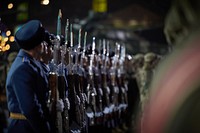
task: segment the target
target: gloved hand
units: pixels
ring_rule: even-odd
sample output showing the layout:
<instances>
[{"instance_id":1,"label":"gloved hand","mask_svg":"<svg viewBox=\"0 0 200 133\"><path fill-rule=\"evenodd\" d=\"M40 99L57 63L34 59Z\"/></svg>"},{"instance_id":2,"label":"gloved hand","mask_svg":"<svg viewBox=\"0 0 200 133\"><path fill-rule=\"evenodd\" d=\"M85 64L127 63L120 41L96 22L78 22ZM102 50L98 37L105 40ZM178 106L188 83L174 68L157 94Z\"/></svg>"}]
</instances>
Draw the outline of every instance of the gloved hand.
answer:
<instances>
[{"instance_id":1,"label":"gloved hand","mask_svg":"<svg viewBox=\"0 0 200 133\"><path fill-rule=\"evenodd\" d=\"M57 111L63 112L64 108L64 104L62 99L61 99L57 100L57 102L56 107Z\"/></svg>"},{"instance_id":2,"label":"gloved hand","mask_svg":"<svg viewBox=\"0 0 200 133\"><path fill-rule=\"evenodd\" d=\"M65 108L69 110L70 108L70 103L68 98L66 96L64 103L64 108Z\"/></svg>"}]
</instances>

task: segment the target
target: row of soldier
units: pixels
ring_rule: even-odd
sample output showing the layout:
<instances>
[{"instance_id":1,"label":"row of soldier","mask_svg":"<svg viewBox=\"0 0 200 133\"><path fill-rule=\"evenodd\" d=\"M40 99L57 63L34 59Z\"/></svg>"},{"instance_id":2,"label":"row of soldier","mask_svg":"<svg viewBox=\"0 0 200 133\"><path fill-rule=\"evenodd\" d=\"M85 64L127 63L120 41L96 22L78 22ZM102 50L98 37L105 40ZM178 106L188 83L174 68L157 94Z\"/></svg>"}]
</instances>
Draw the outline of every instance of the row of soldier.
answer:
<instances>
[{"instance_id":1,"label":"row of soldier","mask_svg":"<svg viewBox=\"0 0 200 133\"><path fill-rule=\"evenodd\" d=\"M145 54L144 55L140 53L140 54L135 55L133 58L133 66L136 66L137 69L135 70L136 72L136 77L139 89L140 96L141 110L142 111L144 110L144 106L148 100L149 98L149 88L151 84L151 80L152 80L154 73L155 75L155 70L158 65L159 61L161 60L161 56L156 54L157 53L150 52ZM138 66L136 65L134 64L138 64Z\"/></svg>"},{"instance_id":2,"label":"row of soldier","mask_svg":"<svg viewBox=\"0 0 200 133\"><path fill-rule=\"evenodd\" d=\"M62 96L58 98L64 99L65 97L69 98L68 104L70 103L70 107L68 106L69 116L73 116L74 118L69 119L69 125L73 122L73 126L71 130L75 130L80 129L85 132L88 132L87 126L89 126L89 130L94 130L93 128L97 129L98 125L100 132L105 129L110 131L114 128L125 122L128 116L125 116L125 112L127 112L128 100L127 92L128 90L128 84L126 79L125 81L125 73L129 68L125 64L125 47L118 44L116 44L114 54L109 51L109 43L104 40L99 42L99 46L98 51L95 47L96 43L94 38L91 46L86 49L86 37L87 33L85 33L84 40L84 46L81 51L81 40L80 42L81 34L81 29L79 32L79 42L77 47L72 47L73 38L71 39L70 46L63 42L67 41L62 41L60 48L58 52L54 51L54 61L56 56L60 51L60 64L57 64L58 83L58 87L59 92ZM136 82L139 88L140 102L140 111L142 112L144 106L148 99L149 92L148 88L150 84L154 71L154 70L158 63L160 57L154 53L147 53L146 55L138 54L132 57L131 62L132 68L136 67L135 74ZM61 90L67 86L59 86L66 82L62 79L58 77L62 76L66 77L68 85L68 93L65 95L62 94ZM137 89L130 85L129 89ZM134 97L129 96L129 101ZM130 109L128 113L132 113ZM53 68L52 71L56 72ZM64 56L65 53L68 56Z\"/></svg>"},{"instance_id":3,"label":"row of soldier","mask_svg":"<svg viewBox=\"0 0 200 133\"><path fill-rule=\"evenodd\" d=\"M109 51L109 42L105 40L100 41L98 50L96 47L95 37L93 37L92 45L86 48L86 43L87 31L84 35L84 46L81 48L81 30L79 31L78 40L78 45L75 47L73 43L73 39L72 24L67 23L65 33L65 39L61 34L56 36L52 34L47 35L47 46L46 50L50 49L53 50L52 58L48 53L48 57L42 61L48 60L49 73L49 83L50 93L48 103L53 121L55 122L55 128L56 132L92 132L99 128L99 132L105 131L110 132L114 128L125 122L125 116L127 109L127 84L124 79L124 73L125 49L124 45L116 44L115 51ZM63 101L64 105L64 110L58 111L56 109L57 100ZM44 54L47 54L47 50Z\"/></svg>"},{"instance_id":4,"label":"row of soldier","mask_svg":"<svg viewBox=\"0 0 200 133\"><path fill-rule=\"evenodd\" d=\"M120 132L119 126L122 130L127 130L126 125L127 119L130 115L131 111L127 108L131 106L128 102L132 96L128 97L127 91L134 88L128 86L126 75L128 70L130 70L126 63L127 58L124 44L121 45L116 43L113 51L110 47L109 41L103 39L98 42L98 47L97 49L95 37L93 37L92 44L88 46L87 43L87 32L84 33L84 37L82 37L82 32L80 28L78 37L78 43L75 47L72 26L67 19L65 30L65 37L61 33L61 27L60 18L58 16L57 35L50 34L49 32L44 30L39 21L30 21L16 33L15 38L22 50L20 50L14 62L14 66L12 65L10 74L8 75L6 88L7 88L8 107L10 112L10 117L15 120L28 120L29 116L23 111L28 111L26 107L22 107L18 100L21 100L26 103L23 98L23 93L20 89L22 84L22 80L25 80L25 85L28 79L19 78L14 74L18 72L21 73L21 69L15 68L16 65L21 64L26 66L27 63L34 68L33 70L38 72L48 85L47 86L49 91L48 95L38 96L41 100L48 96L46 104L50 113L50 120L52 132L64 133L69 132L112 132L114 128ZM137 83L139 88L145 85L141 84L144 80L137 78ZM31 58L26 52L34 57L38 60L40 60L39 65L36 60ZM14 99L19 98L17 101L13 101L11 94L15 94ZM32 49L40 50L33 55ZM42 49L37 48L41 42ZM36 126L38 124L34 122L32 126ZM14 78L18 83L14 84ZM42 83L39 88L44 87ZM44 31L45 37L42 39ZM138 93L143 94L143 90ZM30 119L32 123L34 120L35 119ZM81 42L83 42L83 46L81 47ZM30 43L30 46L29 46L25 43ZM144 68L150 68L144 65ZM132 62L131 66L135 66ZM19 61L22 57L22 62ZM38 128L33 130L40 130ZM13 126L14 123L10 124ZM139 75L138 77L143 77ZM41 104L37 102L36 104ZM20 107L16 109L20 105Z\"/></svg>"},{"instance_id":5,"label":"row of soldier","mask_svg":"<svg viewBox=\"0 0 200 133\"><path fill-rule=\"evenodd\" d=\"M60 34L55 35L51 34L43 28L40 21L36 20L31 20L25 24L16 32L15 37L17 44L21 47L8 73L6 84L6 91L9 114L10 114L8 132L50 132L48 131L61 133L70 132L111 132L112 129L123 124L124 123L127 109L127 85L124 79L125 46L117 44L114 51L110 51L109 45L106 40L102 40L99 45L99 49L96 48L96 41L94 37L93 40L92 45L86 48L86 41L87 33L84 34L84 47L81 49L81 29L79 36L79 42L77 47L73 46L73 39L72 24L67 24L66 29L70 28L67 33L65 38ZM70 41L66 40L69 31Z\"/></svg>"},{"instance_id":6,"label":"row of soldier","mask_svg":"<svg viewBox=\"0 0 200 133\"><path fill-rule=\"evenodd\" d=\"M138 53L132 56L128 55L128 65L124 65L132 69L126 69L126 73L128 82L128 114L128 123L129 121L128 127L130 127L130 132L136 132L136 129L138 132L142 132L140 120L143 119L143 113L145 105L148 103L151 90L150 90L152 79L156 73L156 69L160 62L163 57L160 55L156 53L152 52L147 52L149 53Z\"/></svg>"}]
</instances>

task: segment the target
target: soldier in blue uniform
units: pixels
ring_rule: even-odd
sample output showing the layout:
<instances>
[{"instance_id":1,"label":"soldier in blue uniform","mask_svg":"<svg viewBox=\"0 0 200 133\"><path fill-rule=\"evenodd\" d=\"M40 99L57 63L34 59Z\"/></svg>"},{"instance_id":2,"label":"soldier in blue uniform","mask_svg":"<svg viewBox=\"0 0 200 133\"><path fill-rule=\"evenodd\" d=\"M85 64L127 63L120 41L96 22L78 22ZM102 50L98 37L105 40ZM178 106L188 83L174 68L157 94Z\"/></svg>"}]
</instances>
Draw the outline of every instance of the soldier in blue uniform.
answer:
<instances>
[{"instance_id":1,"label":"soldier in blue uniform","mask_svg":"<svg viewBox=\"0 0 200 133\"><path fill-rule=\"evenodd\" d=\"M9 71L7 78L6 85L8 108L10 112L9 124L8 133L46 133L50 132L50 126L48 119L49 115L49 111L47 105L48 91L47 82L44 77L44 72L38 60L42 53L41 49L43 48L41 44L44 40L45 36L45 30L42 25L40 21L36 20L31 20L25 24L17 31L15 35L15 39L20 48L21 48Z\"/></svg>"}]
</instances>

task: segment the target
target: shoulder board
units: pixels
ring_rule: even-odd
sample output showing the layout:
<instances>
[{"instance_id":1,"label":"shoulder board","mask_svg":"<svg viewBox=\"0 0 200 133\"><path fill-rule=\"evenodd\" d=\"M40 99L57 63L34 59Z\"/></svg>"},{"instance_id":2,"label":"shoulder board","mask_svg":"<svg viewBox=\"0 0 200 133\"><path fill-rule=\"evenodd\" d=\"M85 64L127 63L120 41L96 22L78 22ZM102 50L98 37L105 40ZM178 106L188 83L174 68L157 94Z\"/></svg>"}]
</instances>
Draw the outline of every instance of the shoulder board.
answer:
<instances>
[{"instance_id":1,"label":"shoulder board","mask_svg":"<svg viewBox=\"0 0 200 133\"><path fill-rule=\"evenodd\" d=\"M30 63L30 59L26 57L23 57L22 60L22 62L26 63Z\"/></svg>"}]
</instances>

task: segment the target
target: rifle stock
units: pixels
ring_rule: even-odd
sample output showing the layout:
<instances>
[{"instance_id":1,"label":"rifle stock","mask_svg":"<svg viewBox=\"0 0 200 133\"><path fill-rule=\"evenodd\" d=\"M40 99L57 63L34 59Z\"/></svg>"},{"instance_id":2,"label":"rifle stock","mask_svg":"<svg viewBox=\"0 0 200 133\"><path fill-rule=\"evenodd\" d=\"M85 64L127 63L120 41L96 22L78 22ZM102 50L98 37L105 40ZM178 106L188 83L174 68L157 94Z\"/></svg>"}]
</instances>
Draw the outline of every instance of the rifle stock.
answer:
<instances>
[{"instance_id":1,"label":"rifle stock","mask_svg":"<svg viewBox=\"0 0 200 133\"><path fill-rule=\"evenodd\" d=\"M56 73L52 72L51 71L49 75L49 79L50 95L50 111L51 121L53 122L52 129L53 127L53 132L57 133L61 133L63 132L62 129L62 119L61 112L58 112L57 109L57 105L56 107L57 102L59 99L58 84L58 77Z\"/></svg>"},{"instance_id":2,"label":"rifle stock","mask_svg":"<svg viewBox=\"0 0 200 133\"><path fill-rule=\"evenodd\" d=\"M99 71L97 70L95 71L94 82L94 86L96 89L96 94L97 92L96 99L96 105L95 120L95 124L98 125L102 125L103 123L103 112L102 114L103 110L103 102L102 104L103 96L103 91L102 89L99 80L100 82L100 78Z\"/></svg>"},{"instance_id":3,"label":"rifle stock","mask_svg":"<svg viewBox=\"0 0 200 133\"><path fill-rule=\"evenodd\" d=\"M85 133L87 132L86 117L86 101L87 101L86 97L87 97L85 93L84 92L84 88L85 90L83 81L84 79L83 75L84 74L80 74L79 77L80 96L81 106L80 104L81 117L81 121L82 123L81 124L82 132ZM84 73L84 71L82 68L82 72Z\"/></svg>"},{"instance_id":4,"label":"rifle stock","mask_svg":"<svg viewBox=\"0 0 200 133\"><path fill-rule=\"evenodd\" d=\"M96 90L94 86L94 81L93 66L95 51L95 37L93 37L92 50L92 55L91 53L89 62L88 71L88 75L87 75L88 77L87 92L88 101L86 112L88 118L89 124L88 122L89 126L94 126L95 122L94 120L94 116L96 111L96 98L95 100L96 94L97 96Z\"/></svg>"},{"instance_id":5,"label":"rifle stock","mask_svg":"<svg viewBox=\"0 0 200 133\"><path fill-rule=\"evenodd\" d=\"M68 75L67 78L68 84L69 94L69 98L68 96L70 103L69 117L70 131L71 132L75 132L79 131L80 132L80 116L79 105L78 107L77 102L80 102L80 98L79 101L76 94L74 83L75 85L74 80L75 80L74 75Z\"/></svg>"},{"instance_id":6,"label":"rifle stock","mask_svg":"<svg viewBox=\"0 0 200 133\"><path fill-rule=\"evenodd\" d=\"M63 100L64 104L64 109L62 113L61 112L62 117L63 131L64 133L68 133L69 131L69 119L68 112L70 105L68 104L70 104L67 96L66 95L66 86L67 88L66 84L66 80L64 76L59 75L58 78L58 85L59 95L60 93L59 98Z\"/></svg>"},{"instance_id":7,"label":"rifle stock","mask_svg":"<svg viewBox=\"0 0 200 133\"><path fill-rule=\"evenodd\" d=\"M77 85L75 81L77 78L77 69L78 65L76 60L74 65L73 62L72 52L73 44L73 27L71 23L70 28L70 45L68 49L68 62L67 69L68 73L67 77L69 94L68 97L70 102L69 119L70 128L70 132L81 132L81 126L80 106L80 99L78 95L77 96L76 88L77 90ZM76 55L75 58L76 59L77 59Z\"/></svg>"}]
</instances>

